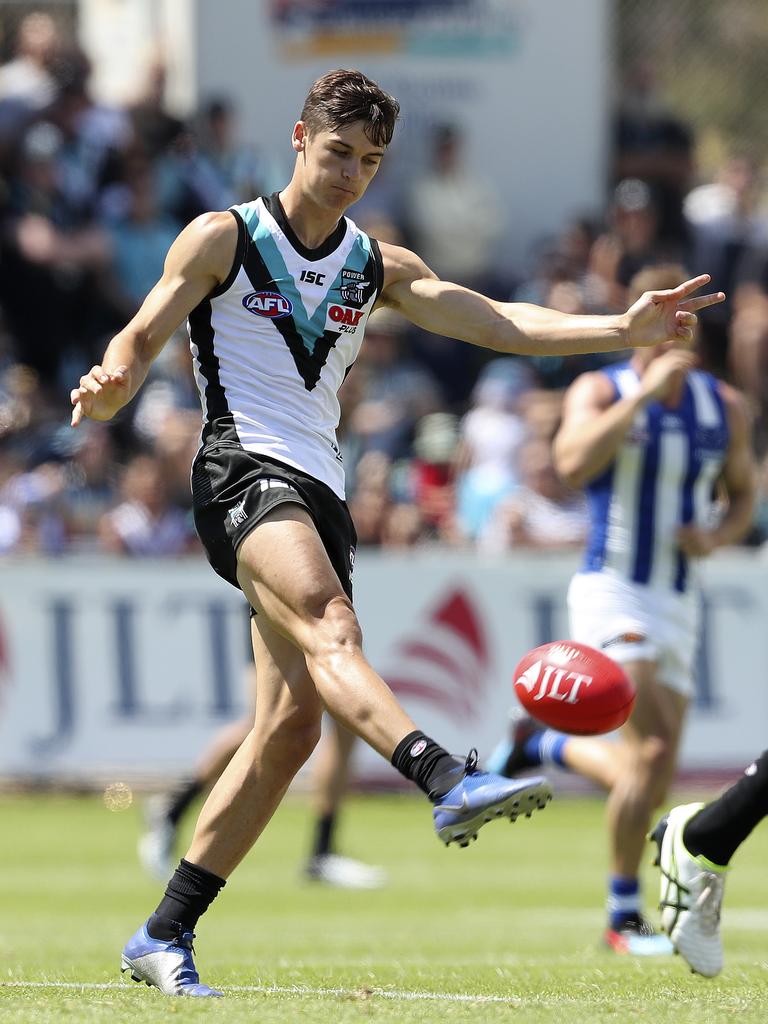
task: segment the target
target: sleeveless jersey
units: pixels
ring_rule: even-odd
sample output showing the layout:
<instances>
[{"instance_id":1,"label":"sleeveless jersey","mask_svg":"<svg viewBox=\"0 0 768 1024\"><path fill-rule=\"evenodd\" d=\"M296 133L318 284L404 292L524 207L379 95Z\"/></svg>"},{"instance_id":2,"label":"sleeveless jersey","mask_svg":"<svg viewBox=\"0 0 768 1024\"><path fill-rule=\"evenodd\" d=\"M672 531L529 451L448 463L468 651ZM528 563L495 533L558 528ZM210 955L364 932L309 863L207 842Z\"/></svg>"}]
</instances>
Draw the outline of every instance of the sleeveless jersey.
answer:
<instances>
[{"instance_id":1,"label":"sleeveless jersey","mask_svg":"<svg viewBox=\"0 0 768 1024\"><path fill-rule=\"evenodd\" d=\"M586 488L590 514L590 532L583 571L611 572L631 581L678 592L686 592L692 584L692 562L680 552L676 540L677 527L684 524L707 525L714 512L714 485L722 467L730 436L725 407L715 377L700 371L688 372L680 407L672 409L655 400L638 412L612 464ZM616 400L637 392L641 381L629 362L602 369L612 379Z\"/></svg>"},{"instance_id":2,"label":"sleeveless jersey","mask_svg":"<svg viewBox=\"0 0 768 1024\"><path fill-rule=\"evenodd\" d=\"M230 209L238 224L238 243L233 267L227 278L188 315L188 331L203 414L202 446L214 443L232 444L274 459L306 473L328 485L340 498L344 499L344 472L335 434L340 414L337 392L359 351L368 316L384 284L379 245L344 217L332 234L318 249L306 249L291 229L276 193Z\"/></svg>"}]
</instances>

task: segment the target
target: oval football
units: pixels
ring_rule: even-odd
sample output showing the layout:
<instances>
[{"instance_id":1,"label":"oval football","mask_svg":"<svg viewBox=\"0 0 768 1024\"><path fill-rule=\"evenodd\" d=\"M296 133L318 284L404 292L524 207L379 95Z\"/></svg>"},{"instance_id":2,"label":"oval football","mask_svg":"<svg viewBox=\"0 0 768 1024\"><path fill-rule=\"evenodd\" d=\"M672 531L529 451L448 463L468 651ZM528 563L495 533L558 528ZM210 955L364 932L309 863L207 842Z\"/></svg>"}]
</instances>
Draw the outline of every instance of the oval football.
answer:
<instances>
[{"instance_id":1,"label":"oval football","mask_svg":"<svg viewBox=\"0 0 768 1024\"><path fill-rule=\"evenodd\" d=\"M517 665L514 676L514 690L522 705L531 716L554 729L576 735L595 735L609 732L624 724L631 712L635 698L634 686L620 665L603 653L587 645L572 641L555 641L540 646L528 652Z\"/></svg>"}]
</instances>

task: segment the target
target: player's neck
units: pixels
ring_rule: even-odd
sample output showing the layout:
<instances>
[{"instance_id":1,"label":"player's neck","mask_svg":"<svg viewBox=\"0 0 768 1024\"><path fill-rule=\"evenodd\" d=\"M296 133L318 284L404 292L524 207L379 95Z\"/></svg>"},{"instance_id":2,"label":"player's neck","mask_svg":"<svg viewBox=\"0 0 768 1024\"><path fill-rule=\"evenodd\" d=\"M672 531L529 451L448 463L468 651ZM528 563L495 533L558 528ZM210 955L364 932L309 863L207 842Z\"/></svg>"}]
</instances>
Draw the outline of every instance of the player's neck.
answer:
<instances>
[{"instance_id":1,"label":"player's neck","mask_svg":"<svg viewBox=\"0 0 768 1024\"><path fill-rule=\"evenodd\" d=\"M300 242L309 249L315 249L322 245L336 229L340 219L338 211L324 209L307 197L293 180L279 195L285 215Z\"/></svg>"}]
</instances>

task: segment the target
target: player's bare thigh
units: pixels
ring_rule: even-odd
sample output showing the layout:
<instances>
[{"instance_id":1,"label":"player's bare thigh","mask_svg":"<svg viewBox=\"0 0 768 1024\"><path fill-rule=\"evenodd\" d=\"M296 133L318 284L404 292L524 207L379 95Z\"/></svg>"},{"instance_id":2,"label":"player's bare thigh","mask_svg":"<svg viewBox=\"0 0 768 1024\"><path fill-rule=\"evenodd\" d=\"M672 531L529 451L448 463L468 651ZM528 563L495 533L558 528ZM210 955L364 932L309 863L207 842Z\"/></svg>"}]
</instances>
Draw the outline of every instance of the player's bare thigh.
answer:
<instances>
[{"instance_id":1,"label":"player's bare thigh","mask_svg":"<svg viewBox=\"0 0 768 1024\"><path fill-rule=\"evenodd\" d=\"M648 658L623 662L623 667L634 683L636 690L636 698L632 713L624 728L624 736L630 742L638 742L648 737L655 737L675 745L679 738L689 698L668 686L659 679L657 662Z\"/></svg>"},{"instance_id":2,"label":"player's bare thigh","mask_svg":"<svg viewBox=\"0 0 768 1024\"><path fill-rule=\"evenodd\" d=\"M273 628L305 649L311 644L312 630L324 616L329 605L335 602L353 616L350 602L331 563L308 511L298 504L285 502L270 511L246 537L237 552L238 581L244 593L259 615L264 615Z\"/></svg>"}]
</instances>

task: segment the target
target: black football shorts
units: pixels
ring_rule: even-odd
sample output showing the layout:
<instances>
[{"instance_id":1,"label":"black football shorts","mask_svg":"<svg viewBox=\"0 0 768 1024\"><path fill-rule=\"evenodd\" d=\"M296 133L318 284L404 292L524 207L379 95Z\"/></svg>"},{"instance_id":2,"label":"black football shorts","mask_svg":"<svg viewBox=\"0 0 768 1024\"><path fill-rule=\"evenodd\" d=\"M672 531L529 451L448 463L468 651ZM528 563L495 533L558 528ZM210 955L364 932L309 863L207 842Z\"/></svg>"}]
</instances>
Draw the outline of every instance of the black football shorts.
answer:
<instances>
[{"instance_id":1,"label":"black football shorts","mask_svg":"<svg viewBox=\"0 0 768 1024\"><path fill-rule=\"evenodd\" d=\"M327 485L308 475L279 462L248 451L231 442L218 442L202 448L193 462L191 480L195 526L210 563L216 572L234 586L239 588L236 572L236 552L245 538L266 514L283 502L297 504L308 510L345 593L352 599L352 574L357 537L347 505Z\"/></svg>"}]
</instances>

